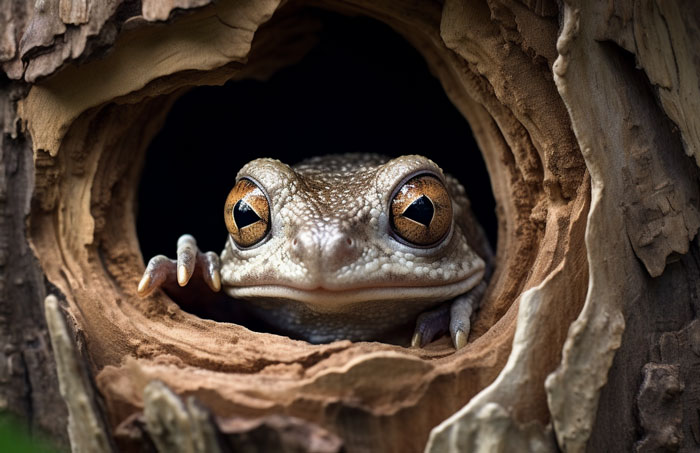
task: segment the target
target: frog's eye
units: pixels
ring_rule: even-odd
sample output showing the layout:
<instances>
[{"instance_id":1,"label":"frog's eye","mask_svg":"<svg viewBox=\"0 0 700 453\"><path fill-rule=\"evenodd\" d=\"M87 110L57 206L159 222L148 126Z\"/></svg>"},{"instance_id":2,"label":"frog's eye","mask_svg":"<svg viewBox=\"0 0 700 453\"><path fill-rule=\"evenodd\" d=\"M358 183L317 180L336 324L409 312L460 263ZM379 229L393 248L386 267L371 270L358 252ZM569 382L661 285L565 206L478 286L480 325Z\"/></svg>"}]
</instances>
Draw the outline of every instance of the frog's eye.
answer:
<instances>
[{"instance_id":1,"label":"frog's eye","mask_svg":"<svg viewBox=\"0 0 700 453\"><path fill-rule=\"evenodd\" d=\"M245 248L256 244L266 237L270 229L270 208L268 200L262 189L252 180L244 178L238 181L227 197L225 205L225 220L227 228L236 244L240 247Z\"/></svg>"},{"instance_id":2,"label":"frog's eye","mask_svg":"<svg viewBox=\"0 0 700 453\"><path fill-rule=\"evenodd\" d=\"M395 233L410 244L423 247L435 245L446 236L450 229L452 221L452 207L449 195L444 185L437 177L427 174L412 177L398 189L391 202L391 225Z\"/></svg>"}]
</instances>

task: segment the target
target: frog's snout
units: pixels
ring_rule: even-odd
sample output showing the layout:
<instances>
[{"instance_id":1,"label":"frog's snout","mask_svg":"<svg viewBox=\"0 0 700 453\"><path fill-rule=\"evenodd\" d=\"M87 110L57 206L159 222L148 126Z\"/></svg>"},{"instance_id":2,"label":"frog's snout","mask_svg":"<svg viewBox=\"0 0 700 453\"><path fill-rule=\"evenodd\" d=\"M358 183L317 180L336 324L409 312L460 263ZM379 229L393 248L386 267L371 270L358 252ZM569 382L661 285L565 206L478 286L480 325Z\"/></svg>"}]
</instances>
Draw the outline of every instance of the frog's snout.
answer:
<instances>
[{"instance_id":1,"label":"frog's snout","mask_svg":"<svg viewBox=\"0 0 700 453\"><path fill-rule=\"evenodd\" d=\"M298 232L291 243L291 254L299 262L303 263L311 270L317 271L319 275L336 271L358 259L361 253L358 241L349 233L337 228L326 228L322 230L303 229Z\"/></svg>"}]
</instances>

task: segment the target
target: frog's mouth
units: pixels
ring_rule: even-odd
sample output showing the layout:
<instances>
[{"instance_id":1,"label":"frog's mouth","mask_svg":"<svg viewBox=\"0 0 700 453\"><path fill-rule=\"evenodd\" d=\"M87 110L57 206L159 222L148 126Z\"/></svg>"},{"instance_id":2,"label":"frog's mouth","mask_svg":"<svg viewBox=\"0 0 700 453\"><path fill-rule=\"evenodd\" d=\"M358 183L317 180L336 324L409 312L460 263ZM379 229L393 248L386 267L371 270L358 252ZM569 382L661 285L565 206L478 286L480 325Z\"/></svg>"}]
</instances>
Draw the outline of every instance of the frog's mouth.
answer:
<instances>
[{"instance_id":1,"label":"frog's mouth","mask_svg":"<svg viewBox=\"0 0 700 453\"><path fill-rule=\"evenodd\" d=\"M334 312L348 305L354 305L361 302L394 301L417 302L436 302L448 300L465 293L477 285L482 279L484 275L484 268L479 268L463 279L440 285L426 285L420 286L392 285L368 287L358 287L338 289L331 289L321 286L314 288L307 288L284 285L269 284L246 286L233 286L225 287L226 294L238 299L276 299L291 300L303 303L319 312Z\"/></svg>"}]
</instances>

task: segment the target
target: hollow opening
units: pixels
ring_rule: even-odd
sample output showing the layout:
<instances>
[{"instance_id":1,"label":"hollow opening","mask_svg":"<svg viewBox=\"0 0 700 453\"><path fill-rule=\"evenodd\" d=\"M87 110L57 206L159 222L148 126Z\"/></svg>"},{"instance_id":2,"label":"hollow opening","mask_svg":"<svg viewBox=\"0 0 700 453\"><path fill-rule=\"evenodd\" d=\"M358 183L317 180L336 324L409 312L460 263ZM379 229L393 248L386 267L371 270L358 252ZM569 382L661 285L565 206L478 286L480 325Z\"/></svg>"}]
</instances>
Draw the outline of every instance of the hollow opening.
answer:
<instances>
[{"instance_id":1,"label":"hollow opening","mask_svg":"<svg viewBox=\"0 0 700 453\"><path fill-rule=\"evenodd\" d=\"M274 152L289 164L305 155L347 151L341 146L360 143L362 151L421 152L458 177L465 185L483 225L489 225L477 205L489 193L485 170L466 177L459 173L475 165L447 162L451 154L481 159L470 137L448 140L433 130L427 147L414 135L430 123L404 120L397 134L388 127L404 110L387 115L380 102L388 88L366 101L354 121L336 119L352 105L337 94L355 101L359 77L343 83L319 76L313 84L288 84L305 95L287 100L287 108L260 107L257 119L250 112L263 102L251 94L255 83L238 81L229 87L248 87L225 102L226 87L191 89L195 85L258 77L268 79L276 69L300 70L310 58L293 67L310 48L312 31L298 2L289 2L272 16L252 2L217 2L164 25L126 30L118 45L101 59L70 67L45 81L45 90L32 90L21 111L36 149L34 202L29 220L32 245L49 281L66 295L67 309L84 341L96 375L95 381L108 406L113 428L142 411L144 384L152 379L162 381L178 394L194 396L219 417L287 414L326 426L360 446L383 451L421 451L431 429L452 414L496 379L509 357L516 325L545 334L527 337L529 346L513 351L520 367L505 369L511 376L524 366L541 373L526 386L527 399L513 399L526 412L530 401L544 400L542 382L556 360L568 327L585 296L586 284L584 235L588 193L576 168L578 151L562 106L546 100L553 90L530 64L510 65L515 54L502 55L498 39L480 39L499 34L487 11L449 22L440 2L417 2L409 9L399 2L359 2L354 9L390 24L423 54L455 103L473 126L491 174L499 212L498 264L486 303L474 319L472 343L456 352L445 336L427 348L404 348L382 343L345 342L311 345L281 336L253 333L236 323L214 322L180 310L161 291L140 299L136 292L145 257L159 252L174 256L175 240L183 232L195 233L204 249L220 250L226 234L221 217L223 200L240 165L253 157ZM215 110L205 125L227 137L203 147L211 132L188 132L158 158L152 147L143 173L147 145L161 128L173 101L189 89L225 106L185 108L186 127ZM379 25L364 19L323 18L334 33L347 19L350 41L370 41L362 56L380 46L379 63L400 53L372 34ZM552 289L550 275L564 266L568 271L547 300L540 299L519 317L517 300L525 289ZM337 110L317 108L324 114L313 123L302 109L315 98L302 91L322 88L325 81L332 87L326 96ZM506 74L540 82L533 84L493 84L475 70L483 63L497 83ZM141 204L140 226L148 225L164 244L137 236L134 203ZM151 204L136 195L136 187L147 180L162 191ZM417 82L402 90L405 111L420 98ZM360 120L371 114L384 127L363 136ZM517 390L505 374L492 388L507 389L507 399ZM237 120L232 113L248 94L254 100ZM178 148L188 138L194 160L178 157ZM473 44L478 49L477 65L469 65L464 55ZM440 35L450 23L453 29L475 31L467 36ZM396 70L389 85L398 84L410 71ZM210 230L198 208L209 200L213 207L202 210L212 221ZM455 112L456 130L467 131L467 123ZM209 182L222 182L221 194L205 188ZM561 194L578 194L573 203L563 204ZM285 70L260 86L267 90ZM435 95L445 98L439 82L427 77L438 88ZM288 139L268 147L275 134ZM303 140L291 133L312 130ZM148 176L153 164L162 178ZM514 95L500 99L504 86ZM225 165L227 155L241 160ZM252 44L251 17L257 30ZM481 55L501 55L481 62ZM270 120L283 116L282 127ZM171 169L180 160L185 170ZM326 125L346 127L340 133ZM443 159L434 152L450 150ZM327 2L340 10L342 2ZM195 166L209 164L204 173ZM183 224L192 218L195 228Z\"/></svg>"},{"instance_id":2,"label":"hollow opening","mask_svg":"<svg viewBox=\"0 0 700 453\"><path fill-rule=\"evenodd\" d=\"M316 9L310 12L324 24L318 34L318 43L299 63L282 69L266 80L229 81L222 86L199 86L185 93L173 105L162 128L149 145L141 178L138 197L137 232L144 260L161 253L174 258L177 238L186 232L196 237L200 250L221 252L228 234L222 216L224 201L233 185L237 171L251 159L270 156L291 165L312 156L353 152L376 153L395 157L407 154L419 154L428 157L461 182L470 198L472 210L485 231L492 248L496 248L497 221L495 215L495 204L486 167L466 120L450 101L438 80L431 73L423 57L403 38L382 22L362 16L351 17ZM273 330L242 315L180 303L182 308L200 316L221 321L234 321L255 330Z\"/></svg>"}]
</instances>

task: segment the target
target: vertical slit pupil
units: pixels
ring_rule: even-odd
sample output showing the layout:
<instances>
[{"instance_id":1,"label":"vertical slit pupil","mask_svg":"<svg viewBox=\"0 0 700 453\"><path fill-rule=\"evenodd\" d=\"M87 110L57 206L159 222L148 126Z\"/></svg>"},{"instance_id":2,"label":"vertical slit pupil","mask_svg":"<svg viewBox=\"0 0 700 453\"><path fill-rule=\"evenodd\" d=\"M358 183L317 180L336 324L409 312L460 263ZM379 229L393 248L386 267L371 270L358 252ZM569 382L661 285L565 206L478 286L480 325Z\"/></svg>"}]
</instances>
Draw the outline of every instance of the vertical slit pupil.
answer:
<instances>
[{"instance_id":1,"label":"vertical slit pupil","mask_svg":"<svg viewBox=\"0 0 700 453\"><path fill-rule=\"evenodd\" d=\"M434 215L434 207L432 201L427 196L423 195L411 203L402 214L405 217L416 222L420 223L428 228Z\"/></svg>"},{"instance_id":2,"label":"vertical slit pupil","mask_svg":"<svg viewBox=\"0 0 700 453\"><path fill-rule=\"evenodd\" d=\"M236 226L240 229L250 225L262 219L258 215L248 203L241 199L235 204L233 211L233 215Z\"/></svg>"}]
</instances>

